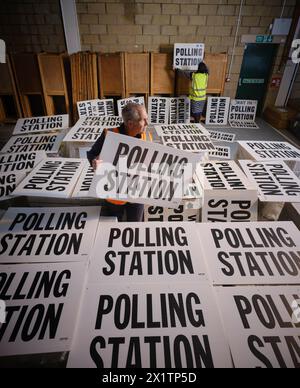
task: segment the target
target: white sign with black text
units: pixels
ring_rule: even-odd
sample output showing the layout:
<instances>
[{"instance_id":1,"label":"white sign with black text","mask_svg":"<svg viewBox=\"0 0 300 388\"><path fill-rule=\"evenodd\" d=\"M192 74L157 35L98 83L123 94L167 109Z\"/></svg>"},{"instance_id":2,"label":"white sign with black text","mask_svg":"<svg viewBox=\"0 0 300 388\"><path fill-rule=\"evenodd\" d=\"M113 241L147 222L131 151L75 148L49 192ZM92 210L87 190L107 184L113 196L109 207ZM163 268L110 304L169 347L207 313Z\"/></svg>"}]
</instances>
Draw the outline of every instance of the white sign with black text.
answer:
<instances>
[{"instance_id":1,"label":"white sign with black text","mask_svg":"<svg viewBox=\"0 0 300 388\"><path fill-rule=\"evenodd\" d=\"M284 368L299 368L299 356L300 340L299 336L300 326L300 286L292 286L276 287L235 287L216 289L217 302L222 315L222 319L227 337L228 338L233 359L236 368L268 368L273 369Z\"/></svg>"},{"instance_id":2,"label":"white sign with black text","mask_svg":"<svg viewBox=\"0 0 300 388\"><path fill-rule=\"evenodd\" d=\"M99 221L100 212L100 208L96 207L78 207L76 208L68 207L66 208L11 208L6 212L0 225L0 259L1 263L55 262L64 261L85 261L89 258L92 248Z\"/></svg>"},{"instance_id":3,"label":"white sign with black text","mask_svg":"<svg viewBox=\"0 0 300 388\"><path fill-rule=\"evenodd\" d=\"M235 134L222 132L216 131L209 129L208 130L212 141L221 142L227 142L231 143L235 141L236 136Z\"/></svg>"},{"instance_id":4,"label":"white sign with black text","mask_svg":"<svg viewBox=\"0 0 300 388\"><path fill-rule=\"evenodd\" d=\"M240 222L248 222L257 220L257 208L258 202L257 191L234 161L221 161L219 162L209 162L204 164L198 165L196 173L199 180L203 188L202 222L229 222L233 221Z\"/></svg>"},{"instance_id":5,"label":"white sign with black text","mask_svg":"<svg viewBox=\"0 0 300 388\"><path fill-rule=\"evenodd\" d=\"M172 124L179 124L190 123L190 100L188 97L184 96L182 97L174 97L170 99L170 118L169 123Z\"/></svg>"},{"instance_id":6,"label":"white sign with black text","mask_svg":"<svg viewBox=\"0 0 300 388\"><path fill-rule=\"evenodd\" d=\"M0 201L2 201L10 199L15 196L16 196L14 192L17 187L22 181L26 176L26 172L21 171L17 171L15 172L11 172L1 173L0 176Z\"/></svg>"},{"instance_id":7,"label":"white sign with black text","mask_svg":"<svg viewBox=\"0 0 300 388\"><path fill-rule=\"evenodd\" d=\"M120 127L123 122L122 118L118 116L103 116L101 117L97 116L91 117L86 117L80 118L76 124L70 130L63 140L65 142L89 142L94 143L102 134L104 129L115 128Z\"/></svg>"},{"instance_id":8,"label":"white sign with black text","mask_svg":"<svg viewBox=\"0 0 300 388\"><path fill-rule=\"evenodd\" d=\"M213 125L218 126L227 125L228 121L228 117L230 104L230 97L208 97L207 105L206 120L206 125Z\"/></svg>"},{"instance_id":9,"label":"white sign with black text","mask_svg":"<svg viewBox=\"0 0 300 388\"><path fill-rule=\"evenodd\" d=\"M35 117L18 119L15 127L12 135L28 134L32 134L44 132L57 131L69 128L69 115L68 114L64 115L47 116L39 117Z\"/></svg>"},{"instance_id":10,"label":"white sign with black text","mask_svg":"<svg viewBox=\"0 0 300 388\"><path fill-rule=\"evenodd\" d=\"M72 198L88 198L88 196L91 184L95 173L93 167L91 167L89 162L86 162L85 166L82 171L81 175L76 185L72 195Z\"/></svg>"},{"instance_id":11,"label":"white sign with black text","mask_svg":"<svg viewBox=\"0 0 300 388\"><path fill-rule=\"evenodd\" d=\"M212 159L231 159L231 151L230 147L223 146L219 146L215 145L215 150L210 150L209 153L209 158Z\"/></svg>"},{"instance_id":12,"label":"white sign with black text","mask_svg":"<svg viewBox=\"0 0 300 388\"><path fill-rule=\"evenodd\" d=\"M117 101L118 110L118 114L121 118L122 114L122 111L125 106L129 103L134 103L145 106L145 101L144 97L130 97L132 98L121 99Z\"/></svg>"},{"instance_id":13,"label":"white sign with black text","mask_svg":"<svg viewBox=\"0 0 300 388\"><path fill-rule=\"evenodd\" d=\"M283 162L259 162L259 163L248 160L240 160L239 162L249 180L257 187L260 200L264 202L300 202L300 180L288 166Z\"/></svg>"},{"instance_id":14,"label":"white sign with black text","mask_svg":"<svg viewBox=\"0 0 300 388\"><path fill-rule=\"evenodd\" d=\"M173 149L155 143L147 142L127 136L108 132L104 144L101 154L102 162L96 172L89 195L94 198L108 198L117 200L175 208L179 206L184 195L185 188L192 180L196 166L201 160L201 154L194 154Z\"/></svg>"},{"instance_id":15,"label":"white sign with black text","mask_svg":"<svg viewBox=\"0 0 300 388\"><path fill-rule=\"evenodd\" d=\"M154 126L157 133L161 138L163 145L186 151L197 153L203 153L203 155L210 150L215 150L215 146L211 143L209 132L200 124L176 124L168 125Z\"/></svg>"},{"instance_id":16,"label":"white sign with black text","mask_svg":"<svg viewBox=\"0 0 300 388\"><path fill-rule=\"evenodd\" d=\"M276 160L295 161L300 161L300 150L287 142L257 141L239 141L238 144L243 149L241 150L247 152L248 158L252 158L259 161L262 160L272 161Z\"/></svg>"},{"instance_id":17,"label":"white sign with black text","mask_svg":"<svg viewBox=\"0 0 300 388\"><path fill-rule=\"evenodd\" d=\"M203 261L199 259L199 242L197 233L193 225L189 223L164 223L159 222L150 224L144 223L112 224L101 225L101 231L95 243L91 262L88 282L103 284L138 283L146 284L153 283L187 283L194 282L207 284L206 269Z\"/></svg>"},{"instance_id":18,"label":"white sign with black text","mask_svg":"<svg viewBox=\"0 0 300 388\"><path fill-rule=\"evenodd\" d=\"M19 153L13 154L0 154L0 173L17 172L21 172L26 173L24 172L32 171L41 161L47 157L47 154L43 151L39 151L35 152L25 153L17 154Z\"/></svg>"},{"instance_id":19,"label":"white sign with black text","mask_svg":"<svg viewBox=\"0 0 300 388\"><path fill-rule=\"evenodd\" d=\"M148 109L149 123L152 124L168 124L169 122L170 102L170 98L164 97L149 97L148 102Z\"/></svg>"},{"instance_id":20,"label":"white sign with black text","mask_svg":"<svg viewBox=\"0 0 300 388\"><path fill-rule=\"evenodd\" d=\"M40 151L44 151L47 153L56 153L59 151L60 145L65 135L64 129L61 133L49 133L32 135L12 136L9 140L1 150L1 153L26 153Z\"/></svg>"},{"instance_id":21,"label":"white sign with black text","mask_svg":"<svg viewBox=\"0 0 300 388\"><path fill-rule=\"evenodd\" d=\"M70 198L77 182L86 163L86 161L82 159L62 158L47 158L42 161L24 180L16 189L16 195L35 196L41 197L64 198Z\"/></svg>"},{"instance_id":22,"label":"white sign with black text","mask_svg":"<svg viewBox=\"0 0 300 388\"><path fill-rule=\"evenodd\" d=\"M257 109L257 100L231 100L230 110L229 115L229 120L231 127L236 128L259 128L255 122Z\"/></svg>"},{"instance_id":23,"label":"white sign with black text","mask_svg":"<svg viewBox=\"0 0 300 388\"><path fill-rule=\"evenodd\" d=\"M208 225L202 224L197 225L199 236L201 236L201 243L203 258L209 258L206 262L210 273L211 279L214 285L247 285L296 284L300 284L300 233L296 226L291 222L260 222L258 223L238 223L240 224L232 223Z\"/></svg>"},{"instance_id":24,"label":"white sign with black text","mask_svg":"<svg viewBox=\"0 0 300 388\"><path fill-rule=\"evenodd\" d=\"M198 69L198 65L203 61L204 55L205 45L201 43L189 44L178 43L174 44L173 67L174 69L189 70L194 71Z\"/></svg>"},{"instance_id":25,"label":"white sign with black text","mask_svg":"<svg viewBox=\"0 0 300 388\"><path fill-rule=\"evenodd\" d=\"M0 356L6 356L63 352L70 350L85 277L86 267L84 263L58 263L54 264L31 264L14 266L0 265L0 300L6 300L6 322L0 325Z\"/></svg>"},{"instance_id":26,"label":"white sign with black text","mask_svg":"<svg viewBox=\"0 0 300 388\"><path fill-rule=\"evenodd\" d=\"M100 283L89 284L83 301L78 324L75 333L75 339L68 360L68 368L160 368L213 368L221 367L228 368L232 367L229 348L225 338L212 288L195 283L170 285L166 283L158 284L136 284L131 282L127 285L123 283L105 286Z\"/></svg>"},{"instance_id":27,"label":"white sign with black text","mask_svg":"<svg viewBox=\"0 0 300 388\"><path fill-rule=\"evenodd\" d=\"M94 99L96 100L92 100L77 102L77 106L79 117L96 116L113 116L114 114L114 103L113 99L104 99L102 100L98 99Z\"/></svg>"}]
</instances>

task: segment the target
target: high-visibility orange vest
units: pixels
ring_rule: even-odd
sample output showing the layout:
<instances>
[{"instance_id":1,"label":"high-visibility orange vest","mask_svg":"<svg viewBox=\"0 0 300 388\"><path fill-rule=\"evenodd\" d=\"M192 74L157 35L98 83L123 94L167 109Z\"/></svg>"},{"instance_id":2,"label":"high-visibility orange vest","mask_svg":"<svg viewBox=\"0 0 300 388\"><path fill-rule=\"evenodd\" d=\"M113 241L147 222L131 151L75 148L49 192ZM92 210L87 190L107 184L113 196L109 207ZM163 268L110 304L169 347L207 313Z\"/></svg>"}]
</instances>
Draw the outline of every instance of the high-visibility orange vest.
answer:
<instances>
[{"instance_id":1,"label":"high-visibility orange vest","mask_svg":"<svg viewBox=\"0 0 300 388\"><path fill-rule=\"evenodd\" d=\"M125 201L121 201L112 199L108 199L107 197L106 201L112 204L121 206L126 204L127 202ZM142 132L141 139L145 141L146 139L146 135L147 134L143 133ZM114 133L118 133L118 134L120 133L119 128L114 128L113 131ZM107 129L105 129L106 134L107 133Z\"/></svg>"}]
</instances>

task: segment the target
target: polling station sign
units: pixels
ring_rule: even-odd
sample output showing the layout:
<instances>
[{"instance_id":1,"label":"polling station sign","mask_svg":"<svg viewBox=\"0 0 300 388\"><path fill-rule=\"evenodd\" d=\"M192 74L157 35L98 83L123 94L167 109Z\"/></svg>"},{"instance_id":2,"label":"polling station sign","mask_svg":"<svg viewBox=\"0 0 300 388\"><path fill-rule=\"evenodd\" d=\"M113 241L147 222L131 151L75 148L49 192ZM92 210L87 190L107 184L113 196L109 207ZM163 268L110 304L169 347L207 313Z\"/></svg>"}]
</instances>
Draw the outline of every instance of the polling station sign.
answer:
<instances>
[{"instance_id":1,"label":"polling station sign","mask_svg":"<svg viewBox=\"0 0 300 388\"><path fill-rule=\"evenodd\" d=\"M86 161L82 159L62 158L47 158L42 161L22 182L16 189L16 195L59 198L70 198L77 182L86 163Z\"/></svg>"},{"instance_id":2,"label":"polling station sign","mask_svg":"<svg viewBox=\"0 0 300 388\"><path fill-rule=\"evenodd\" d=\"M83 169L76 185L72 194L72 198L77 198L75 199L82 198L88 198L89 191L94 177L94 170L87 161Z\"/></svg>"},{"instance_id":3,"label":"polling station sign","mask_svg":"<svg viewBox=\"0 0 300 388\"><path fill-rule=\"evenodd\" d=\"M108 129L120 127L123 122L122 118L118 116L92 116L88 117L84 117L80 118L76 124L72 127L63 140L65 142L87 142L94 143L102 134L104 129Z\"/></svg>"},{"instance_id":4,"label":"polling station sign","mask_svg":"<svg viewBox=\"0 0 300 388\"><path fill-rule=\"evenodd\" d=\"M199 222L200 214L200 208L194 208L191 200L189 203L191 206L189 209L184 203L180 205L177 209L172 209L160 207L150 206L145 206L144 217L145 222Z\"/></svg>"},{"instance_id":5,"label":"polling station sign","mask_svg":"<svg viewBox=\"0 0 300 388\"><path fill-rule=\"evenodd\" d=\"M219 142L227 142L231 143L235 141L236 135L232 133L227 133L222 131L222 132L209 129L208 130L208 131L212 141Z\"/></svg>"},{"instance_id":6,"label":"polling station sign","mask_svg":"<svg viewBox=\"0 0 300 388\"><path fill-rule=\"evenodd\" d=\"M58 133L50 133L31 135L22 135L12 136L6 144L1 150L1 153L26 153L39 151L43 151L47 153L58 153L60 145L65 135L64 131Z\"/></svg>"},{"instance_id":7,"label":"polling station sign","mask_svg":"<svg viewBox=\"0 0 300 388\"><path fill-rule=\"evenodd\" d=\"M229 110L230 104L230 98L228 97L208 97L207 104L206 121L206 125L223 126L227 125L228 121Z\"/></svg>"},{"instance_id":8,"label":"polling station sign","mask_svg":"<svg viewBox=\"0 0 300 388\"><path fill-rule=\"evenodd\" d=\"M294 284L300 284L300 232L292 222L261 222L247 224L241 223L237 224L233 223L209 225L201 224L197 225L201 242L203 257L208 258L207 263L212 281L214 285L245 285Z\"/></svg>"},{"instance_id":9,"label":"polling station sign","mask_svg":"<svg viewBox=\"0 0 300 388\"><path fill-rule=\"evenodd\" d=\"M230 124L235 122L243 123L244 122L255 122L257 109L257 100L233 100L235 99L231 100L229 115L229 120Z\"/></svg>"},{"instance_id":10,"label":"polling station sign","mask_svg":"<svg viewBox=\"0 0 300 388\"><path fill-rule=\"evenodd\" d=\"M169 123L171 124L175 124L190 123L190 100L187 96L184 96L180 97L174 97L170 99L170 116Z\"/></svg>"},{"instance_id":11,"label":"polling station sign","mask_svg":"<svg viewBox=\"0 0 300 388\"><path fill-rule=\"evenodd\" d=\"M10 208L5 214L2 222L0 226L0 263L17 263L77 261L86 261L90 255L98 225L100 213L100 208L94 207L82 207L76 208L69 207L65 208Z\"/></svg>"},{"instance_id":12,"label":"polling station sign","mask_svg":"<svg viewBox=\"0 0 300 388\"><path fill-rule=\"evenodd\" d=\"M284 161L300 161L300 150L287 142L283 142L273 141L275 142L267 141L239 141L238 143L242 153L248 157L242 159L252 159L258 161Z\"/></svg>"},{"instance_id":13,"label":"polling station sign","mask_svg":"<svg viewBox=\"0 0 300 388\"><path fill-rule=\"evenodd\" d=\"M178 135L182 134L187 135L204 135L209 137L210 135L209 131L201 124L191 123L187 123L185 124L179 124L159 125L155 125L155 129L158 135L158 136L169 135Z\"/></svg>"},{"instance_id":14,"label":"polling station sign","mask_svg":"<svg viewBox=\"0 0 300 388\"><path fill-rule=\"evenodd\" d=\"M132 283L105 286L100 283L89 283L83 301L82 306L73 344L68 360L67 368L179 368L205 368L232 367L229 348L226 342L214 296L210 287L198 285L197 283L169 285L165 283L153 285L136 284Z\"/></svg>"},{"instance_id":15,"label":"polling station sign","mask_svg":"<svg viewBox=\"0 0 300 388\"><path fill-rule=\"evenodd\" d=\"M202 218L202 222L244 222L257 221L257 209L258 201L256 188L252 185L234 161L214 161L201 164L197 166L196 174L203 188Z\"/></svg>"},{"instance_id":16,"label":"polling station sign","mask_svg":"<svg viewBox=\"0 0 300 388\"><path fill-rule=\"evenodd\" d=\"M250 181L257 187L259 198L262 202L300 202L300 180L288 166L283 162L261 162L257 163L249 160L240 160L240 164Z\"/></svg>"},{"instance_id":17,"label":"polling station sign","mask_svg":"<svg viewBox=\"0 0 300 388\"><path fill-rule=\"evenodd\" d=\"M200 210L202 206L202 199L203 193L202 188L198 180L196 178L189 186L185 194L182 202L178 208L176 209L165 208L156 206L145 206L144 218L145 222L199 222L200 218Z\"/></svg>"},{"instance_id":18,"label":"polling station sign","mask_svg":"<svg viewBox=\"0 0 300 388\"><path fill-rule=\"evenodd\" d=\"M198 69L198 65L203 61L204 55L205 45L201 43L191 44L187 44L177 43L174 44L173 67L174 69L189 70L194 71Z\"/></svg>"},{"instance_id":19,"label":"polling station sign","mask_svg":"<svg viewBox=\"0 0 300 388\"><path fill-rule=\"evenodd\" d=\"M69 351L71 346L85 276L86 268L84 263L58 263L50 264L0 265L0 299L6 302L6 321L0 325L0 356L6 356L60 352Z\"/></svg>"},{"instance_id":20,"label":"polling station sign","mask_svg":"<svg viewBox=\"0 0 300 388\"><path fill-rule=\"evenodd\" d=\"M204 263L199 257L199 241L194 226L189 223L149 223L105 224L101 225L101 231L96 240L92 256L88 281L92 283L106 284L135 283L149 284L154 283L188 283L193 281L199 283L207 283L206 270Z\"/></svg>"},{"instance_id":21,"label":"polling station sign","mask_svg":"<svg viewBox=\"0 0 300 388\"><path fill-rule=\"evenodd\" d=\"M292 286L274 287L229 287L220 289L216 288L216 293L219 307L222 315L222 319L227 337L229 341L234 364L236 368L299 368L299 351L300 341L299 337L300 321L300 287Z\"/></svg>"},{"instance_id":22,"label":"polling station sign","mask_svg":"<svg viewBox=\"0 0 300 388\"><path fill-rule=\"evenodd\" d=\"M14 135L29 134L41 133L53 131L57 131L69 128L69 115L67 114L65 115L45 116L39 117L23 118L18 120L14 129L13 134Z\"/></svg>"},{"instance_id":23,"label":"polling station sign","mask_svg":"<svg viewBox=\"0 0 300 388\"><path fill-rule=\"evenodd\" d=\"M22 181L26 176L26 172L21 172L17 171L15 172L11 172L1 173L0 176L0 201L2 201L10 199L14 196L15 196L15 190L17 187Z\"/></svg>"},{"instance_id":24,"label":"polling station sign","mask_svg":"<svg viewBox=\"0 0 300 388\"><path fill-rule=\"evenodd\" d=\"M210 139L208 131L200 124L180 124L172 125L167 125L155 126L155 130L160 137L164 145L167 146L179 149L180 150L198 153L206 153L210 150L216 150Z\"/></svg>"},{"instance_id":25,"label":"polling station sign","mask_svg":"<svg viewBox=\"0 0 300 388\"><path fill-rule=\"evenodd\" d=\"M201 159L201 155L176 150L157 144L143 141L130 137L109 132L108 131L101 154L101 158L103 161L98 168L94 177L89 195L94 198L108 198L117 200L175 208L179 206L185 191L186 186L192 181L196 166Z\"/></svg>"},{"instance_id":26,"label":"polling station sign","mask_svg":"<svg viewBox=\"0 0 300 388\"><path fill-rule=\"evenodd\" d=\"M85 101L77 102L77 106L79 117L98 116L113 116L114 114L114 103L113 99L95 99L93 100L89 100Z\"/></svg>"},{"instance_id":27,"label":"polling station sign","mask_svg":"<svg viewBox=\"0 0 300 388\"><path fill-rule=\"evenodd\" d=\"M215 145L215 149L209 151L209 159L231 159L231 151L230 147L224 146L219 146Z\"/></svg>"},{"instance_id":28,"label":"polling station sign","mask_svg":"<svg viewBox=\"0 0 300 388\"><path fill-rule=\"evenodd\" d=\"M145 101L144 97L130 97L132 98L121 99L117 101L118 113L119 116L122 116L122 111L125 106L129 103L134 103L145 106Z\"/></svg>"},{"instance_id":29,"label":"polling station sign","mask_svg":"<svg viewBox=\"0 0 300 388\"><path fill-rule=\"evenodd\" d=\"M35 152L17 154L0 154L0 173L18 172L23 173L33 170L37 164L47 157L46 153L42 151Z\"/></svg>"},{"instance_id":30,"label":"polling station sign","mask_svg":"<svg viewBox=\"0 0 300 388\"><path fill-rule=\"evenodd\" d=\"M170 103L170 99L166 97L149 97L148 102L148 109L149 123L152 124L168 124L169 122Z\"/></svg>"}]
</instances>

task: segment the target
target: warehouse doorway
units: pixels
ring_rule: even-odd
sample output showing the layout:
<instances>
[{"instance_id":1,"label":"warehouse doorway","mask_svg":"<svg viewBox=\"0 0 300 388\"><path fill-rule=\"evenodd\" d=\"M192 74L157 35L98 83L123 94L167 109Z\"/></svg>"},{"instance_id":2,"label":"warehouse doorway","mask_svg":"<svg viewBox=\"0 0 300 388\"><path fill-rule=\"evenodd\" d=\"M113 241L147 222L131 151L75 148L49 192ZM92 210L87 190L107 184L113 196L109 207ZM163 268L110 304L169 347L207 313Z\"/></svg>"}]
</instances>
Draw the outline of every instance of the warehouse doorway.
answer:
<instances>
[{"instance_id":1,"label":"warehouse doorway","mask_svg":"<svg viewBox=\"0 0 300 388\"><path fill-rule=\"evenodd\" d=\"M277 44L247 44L245 48L243 61L236 95L236 99L258 100L258 107L257 114L260 115L263 108L269 82L279 45Z\"/></svg>"}]
</instances>

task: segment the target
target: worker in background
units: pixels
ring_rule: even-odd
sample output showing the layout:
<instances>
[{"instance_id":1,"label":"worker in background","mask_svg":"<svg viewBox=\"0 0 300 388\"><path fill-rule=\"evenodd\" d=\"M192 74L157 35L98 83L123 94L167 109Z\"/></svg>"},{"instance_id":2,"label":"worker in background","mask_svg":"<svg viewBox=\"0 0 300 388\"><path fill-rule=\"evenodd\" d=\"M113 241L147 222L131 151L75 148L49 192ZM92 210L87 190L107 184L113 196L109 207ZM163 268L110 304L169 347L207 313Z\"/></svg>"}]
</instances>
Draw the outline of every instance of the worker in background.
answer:
<instances>
[{"instance_id":1,"label":"worker in background","mask_svg":"<svg viewBox=\"0 0 300 388\"><path fill-rule=\"evenodd\" d=\"M207 90L209 72L208 68L204 62L200 62L198 66L198 71L190 73L190 78L192 82L190 90L190 94L189 97L191 101L191 115L196 123L199 123L206 104L207 94L206 96Z\"/></svg>"},{"instance_id":2,"label":"worker in background","mask_svg":"<svg viewBox=\"0 0 300 388\"><path fill-rule=\"evenodd\" d=\"M199 123L206 104L207 95L206 97L207 89L209 72L208 68L204 62L200 62L198 66L198 71L185 71L179 70L183 75L191 80L190 94L189 96L191 103L191 115L196 123Z\"/></svg>"},{"instance_id":3,"label":"worker in background","mask_svg":"<svg viewBox=\"0 0 300 388\"><path fill-rule=\"evenodd\" d=\"M118 128L113 131L123 135L131 136L136 138L145 140L145 130L148 124L148 117L145 106L134 103L129 103L123 108L122 112L123 124ZM106 199L106 216L118 217L118 221L139 222L143 221L144 205L125 202L108 199ZM104 130L100 137L93 146L90 151L87 152L87 156L90 163L93 167L95 171L101 162L100 157L106 134Z\"/></svg>"}]
</instances>

